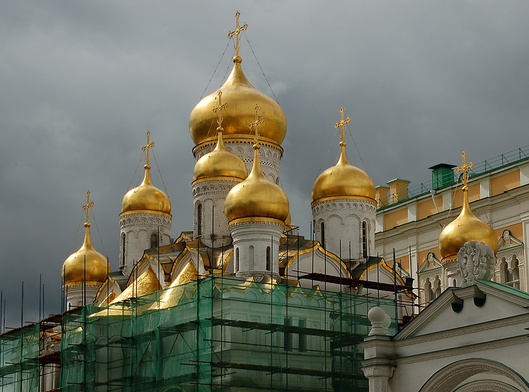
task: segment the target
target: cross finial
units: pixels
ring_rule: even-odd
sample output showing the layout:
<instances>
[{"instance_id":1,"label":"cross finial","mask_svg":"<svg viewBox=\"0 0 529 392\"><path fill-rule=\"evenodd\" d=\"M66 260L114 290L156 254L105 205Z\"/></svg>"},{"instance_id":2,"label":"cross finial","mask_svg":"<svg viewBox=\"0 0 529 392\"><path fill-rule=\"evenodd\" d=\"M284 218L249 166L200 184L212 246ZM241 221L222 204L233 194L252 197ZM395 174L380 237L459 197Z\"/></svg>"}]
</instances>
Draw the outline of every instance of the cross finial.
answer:
<instances>
[{"instance_id":1,"label":"cross finial","mask_svg":"<svg viewBox=\"0 0 529 392\"><path fill-rule=\"evenodd\" d=\"M93 201L90 201L90 191L87 191L87 201L85 205L83 205L82 209L84 210L86 215L85 226L89 225L89 209L93 207L94 203Z\"/></svg>"},{"instance_id":2,"label":"cross finial","mask_svg":"<svg viewBox=\"0 0 529 392\"><path fill-rule=\"evenodd\" d=\"M259 125L263 123L264 122L264 118L262 117L258 117L258 113L259 107L256 103L255 108L255 121L249 124L250 130L255 131L254 137L256 145L257 143L257 139L259 135L258 130Z\"/></svg>"},{"instance_id":3,"label":"cross finial","mask_svg":"<svg viewBox=\"0 0 529 392\"><path fill-rule=\"evenodd\" d=\"M213 112L217 114L217 122L218 126L217 127L217 131L223 131L222 124L223 121L222 110L227 109L225 108L229 105L226 103L222 104L221 100L222 94L222 92L219 88L218 93L218 106L213 107Z\"/></svg>"},{"instance_id":4,"label":"cross finial","mask_svg":"<svg viewBox=\"0 0 529 392\"><path fill-rule=\"evenodd\" d=\"M236 21L236 27L234 31L228 33L228 37L229 39L233 38L234 35L236 39L234 48L235 50L235 56L238 57L239 55L240 46L239 35L249 27L246 23L242 26L239 25L239 21L240 13L237 11L235 15Z\"/></svg>"},{"instance_id":5,"label":"cross finial","mask_svg":"<svg viewBox=\"0 0 529 392\"><path fill-rule=\"evenodd\" d=\"M341 143L344 143L345 141L345 125L349 123L350 123L350 117L344 118L344 108L343 106L340 108L341 118L340 122L335 123L335 129L337 129L341 127Z\"/></svg>"},{"instance_id":6,"label":"cross finial","mask_svg":"<svg viewBox=\"0 0 529 392\"><path fill-rule=\"evenodd\" d=\"M473 162L471 162L467 164L466 161L466 153L464 150L461 154L462 158L462 166L460 167L456 167L456 172L458 173L462 172L463 174L463 190L467 190L468 188L468 172L473 166Z\"/></svg>"},{"instance_id":7,"label":"cross finial","mask_svg":"<svg viewBox=\"0 0 529 392\"><path fill-rule=\"evenodd\" d=\"M154 147L155 143L154 142L150 142L150 131L147 131L147 143L146 145L142 147L142 151L146 153L146 158L145 165L148 166L149 166L150 157L150 153L149 150Z\"/></svg>"}]
</instances>

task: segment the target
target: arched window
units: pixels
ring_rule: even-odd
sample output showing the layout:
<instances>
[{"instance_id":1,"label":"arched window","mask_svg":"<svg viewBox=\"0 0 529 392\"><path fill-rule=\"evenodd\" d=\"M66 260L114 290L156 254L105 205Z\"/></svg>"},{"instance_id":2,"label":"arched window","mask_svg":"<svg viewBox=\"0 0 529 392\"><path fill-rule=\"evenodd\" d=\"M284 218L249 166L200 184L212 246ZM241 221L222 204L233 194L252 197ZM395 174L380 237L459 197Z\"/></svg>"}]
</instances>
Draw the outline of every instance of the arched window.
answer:
<instances>
[{"instance_id":1,"label":"arched window","mask_svg":"<svg viewBox=\"0 0 529 392\"><path fill-rule=\"evenodd\" d=\"M235 255L236 253L235 264L235 272L238 272L240 267L239 254L239 248L236 248Z\"/></svg>"},{"instance_id":2,"label":"arched window","mask_svg":"<svg viewBox=\"0 0 529 392\"><path fill-rule=\"evenodd\" d=\"M122 249L122 253L121 264L123 267L126 263L126 234L124 233L122 233L122 245L121 243Z\"/></svg>"},{"instance_id":3,"label":"arched window","mask_svg":"<svg viewBox=\"0 0 529 392\"><path fill-rule=\"evenodd\" d=\"M325 250L326 245L325 240L325 223L322 221L320 225L321 239L321 244Z\"/></svg>"},{"instance_id":4,"label":"arched window","mask_svg":"<svg viewBox=\"0 0 529 392\"><path fill-rule=\"evenodd\" d=\"M434 292L434 298L436 298L440 296L441 292L441 282L439 276L436 276L434 282L433 290ZM455 282L454 280L454 284L455 286Z\"/></svg>"},{"instance_id":5,"label":"arched window","mask_svg":"<svg viewBox=\"0 0 529 392\"><path fill-rule=\"evenodd\" d=\"M517 259L513 264L512 277L512 287L520 289L519 276L519 263Z\"/></svg>"},{"instance_id":6,"label":"arched window","mask_svg":"<svg viewBox=\"0 0 529 392\"><path fill-rule=\"evenodd\" d=\"M425 302L428 303L433 299L433 295L432 286L430 281L427 277L424 288L425 298Z\"/></svg>"},{"instance_id":7,"label":"arched window","mask_svg":"<svg viewBox=\"0 0 529 392\"><path fill-rule=\"evenodd\" d=\"M271 250L270 246L267 246L266 251L266 270L269 271L270 271L271 263Z\"/></svg>"},{"instance_id":8,"label":"arched window","mask_svg":"<svg viewBox=\"0 0 529 392\"><path fill-rule=\"evenodd\" d=\"M506 283L510 281L510 272L509 272L507 263L505 259L506 258L502 258L502 261L500 265L500 283Z\"/></svg>"},{"instance_id":9,"label":"arched window","mask_svg":"<svg viewBox=\"0 0 529 392\"><path fill-rule=\"evenodd\" d=\"M369 257L368 256L368 239L367 226L367 222L363 221L362 224L362 256L365 258Z\"/></svg>"},{"instance_id":10,"label":"arched window","mask_svg":"<svg viewBox=\"0 0 529 392\"><path fill-rule=\"evenodd\" d=\"M154 233L152 233L150 239L150 248L155 248L159 246L158 238L158 234Z\"/></svg>"},{"instance_id":11,"label":"arched window","mask_svg":"<svg viewBox=\"0 0 529 392\"><path fill-rule=\"evenodd\" d=\"M249 268L252 272L254 269L254 247L255 246L251 245L249 247Z\"/></svg>"},{"instance_id":12,"label":"arched window","mask_svg":"<svg viewBox=\"0 0 529 392\"><path fill-rule=\"evenodd\" d=\"M202 205L200 202L197 206L197 212L196 216L197 222L197 236L200 237L202 236Z\"/></svg>"}]
</instances>

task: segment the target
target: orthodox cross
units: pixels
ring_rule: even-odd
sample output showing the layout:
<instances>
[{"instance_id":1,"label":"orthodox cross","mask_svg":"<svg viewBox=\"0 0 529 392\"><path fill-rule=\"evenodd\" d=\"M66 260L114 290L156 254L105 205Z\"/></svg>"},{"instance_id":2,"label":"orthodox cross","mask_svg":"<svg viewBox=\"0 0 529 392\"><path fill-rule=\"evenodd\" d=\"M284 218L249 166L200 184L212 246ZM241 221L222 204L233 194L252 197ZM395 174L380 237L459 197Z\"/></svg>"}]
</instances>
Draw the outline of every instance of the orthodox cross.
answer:
<instances>
[{"instance_id":1,"label":"orthodox cross","mask_svg":"<svg viewBox=\"0 0 529 392\"><path fill-rule=\"evenodd\" d=\"M87 191L87 203L81 208L85 211L86 215L86 220L85 224L89 224L89 209L93 207L94 206L94 202L92 201L90 201L90 191Z\"/></svg>"},{"instance_id":2,"label":"orthodox cross","mask_svg":"<svg viewBox=\"0 0 529 392\"><path fill-rule=\"evenodd\" d=\"M150 155L149 150L154 147L155 143L154 142L150 142L150 131L148 131L147 134L147 143L146 145L142 147L142 151L146 153L146 160L145 164L148 165L149 165Z\"/></svg>"},{"instance_id":3,"label":"orthodox cross","mask_svg":"<svg viewBox=\"0 0 529 392\"><path fill-rule=\"evenodd\" d=\"M222 124L223 119L222 114L222 110L227 109L225 108L229 105L226 103L222 104L221 100L222 92L221 90L218 90L218 106L213 107L213 112L217 114L217 122L218 126L217 127L217 131L223 131Z\"/></svg>"},{"instance_id":4,"label":"orthodox cross","mask_svg":"<svg viewBox=\"0 0 529 392\"><path fill-rule=\"evenodd\" d=\"M345 140L345 125L349 123L350 123L350 117L344 118L344 107L341 107L340 110L341 115L341 119L340 122L335 123L335 129L338 129L340 126L341 128L341 142L343 143Z\"/></svg>"},{"instance_id":5,"label":"orthodox cross","mask_svg":"<svg viewBox=\"0 0 529 392\"><path fill-rule=\"evenodd\" d=\"M462 172L463 174L463 190L467 189L468 181L468 172L473 166L473 161L468 164L466 162L466 153L464 150L461 154L462 158L462 166L460 167L456 167L456 172L458 173Z\"/></svg>"},{"instance_id":6,"label":"orthodox cross","mask_svg":"<svg viewBox=\"0 0 529 392\"><path fill-rule=\"evenodd\" d=\"M255 142L256 144L257 142L257 138L259 134L258 131L258 126L264 122L264 118L262 117L258 117L258 113L259 107L256 103L255 110L255 121L249 124L250 130L255 131L255 136L254 134Z\"/></svg>"},{"instance_id":7,"label":"orthodox cross","mask_svg":"<svg viewBox=\"0 0 529 392\"><path fill-rule=\"evenodd\" d=\"M237 10L237 12L235 15L236 21L236 27L234 31L228 33L228 37L229 39L233 38L234 35L236 39L236 40L234 48L235 50L235 56L239 56L240 44L239 39L239 35L249 27L246 23L242 26L239 25L239 20L240 14Z\"/></svg>"}]
</instances>

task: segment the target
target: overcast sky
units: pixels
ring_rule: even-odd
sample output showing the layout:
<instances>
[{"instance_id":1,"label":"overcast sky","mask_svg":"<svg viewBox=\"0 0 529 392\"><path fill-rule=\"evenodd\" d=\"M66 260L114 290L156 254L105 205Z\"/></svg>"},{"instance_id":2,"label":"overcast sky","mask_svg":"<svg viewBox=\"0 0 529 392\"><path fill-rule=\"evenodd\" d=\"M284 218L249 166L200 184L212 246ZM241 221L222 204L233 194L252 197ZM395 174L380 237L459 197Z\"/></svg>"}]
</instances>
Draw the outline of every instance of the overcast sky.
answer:
<instances>
[{"instance_id":1,"label":"overcast sky","mask_svg":"<svg viewBox=\"0 0 529 392\"><path fill-rule=\"evenodd\" d=\"M202 97L218 89L230 70L233 45L228 46L227 33L235 28L234 12L241 11L241 22L250 25L241 40L244 72L255 87L276 98L287 116L288 128L281 167L281 182L290 199L293 223L300 226L300 234L309 235L311 187L318 174L337 161L339 135L333 124L339 120L340 105L351 119L347 134L349 162L367 171L377 186L397 177L412 180L412 185L432 179L428 167L441 162L459 164L461 151L466 149L468 159L478 162L529 144L529 1L477 1L355 1L351 0L245 1L4 1L0 2L0 289L7 304L6 326L20 326L22 280L25 286L24 321L37 321L39 275L45 286L45 314L60 312L60 269L66 257L81 246L83 235L83 206L89 188L93 202L92 235L95 248L110 258L112 269L116 269L119 249L119 214L123 195L140 181L142 152L147 129L155 142L153 169L154 185L167 190L172 202L173 236L192 228L191 180L194 161L188 127L189 113Z\"/></svg>"}]
</instances>

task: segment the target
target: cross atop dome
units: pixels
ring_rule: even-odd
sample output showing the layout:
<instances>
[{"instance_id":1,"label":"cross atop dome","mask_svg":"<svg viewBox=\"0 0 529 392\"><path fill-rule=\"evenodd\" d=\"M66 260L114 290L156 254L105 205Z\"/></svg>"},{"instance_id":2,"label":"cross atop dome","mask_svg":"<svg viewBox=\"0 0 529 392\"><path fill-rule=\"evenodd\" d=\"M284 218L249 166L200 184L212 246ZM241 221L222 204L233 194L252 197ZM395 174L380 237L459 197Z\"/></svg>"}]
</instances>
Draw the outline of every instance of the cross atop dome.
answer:
<instances>
[{"instance_id":1,"label":"cross atop dome","mask_svg":"<svg viewBox=\"0 0 529 392\"><path fill-rule=\"evenodd\" d=\"M217 93L218 93L218 105L213 108L213 112L217 114L217 122L218 126L217 127L217 131L221 131L223 130L222 125L223 118L222 114L222 110L226 109L228 105L227 103L222 104L221 100L222 94L222 90L219 89Z\"/></svg>"},{"instance_id":2,"label":"cross atop dome","mask_svg":"<svg viewBox=\"0 0 529 392\"><path fill-rule=\"evenodd\" d=\"M87 191L87 200L86 204L82 206L82 208L85 212L85 219L86 217L85 223L85 227L89 227L90 226L89 219L89 210L94 206L94 202L92 201L90 201L90 191Z\"/></svg>"},{"instance_id":3,"label":"cross atop dome","mask_svg":"<svg viewBox=\"0 0 529 392\"><path fill-rule=\"evenodd\" d=\"M343 106L340 108L341 118L340 122L335 123L335 129L337 129L341 127L341 144L345 143L345 125L350 123L350 117L344 118L344 108Z\"/></svg>"},{"instance_id":4,"label":"cross atop dome","mask_svg":"<svg viewBox=\"0 0 529 392\"><path fill-rule=\"evenodd\" d=\"M149 150L154 147L155 144L154 141L150 142L150 131L147 131L147 144L142 147L142 151L146 153L146 159L145 164L146 166L150 166L149 162L150 160L150 154Z\"/></svg>"},{"instance_id":5,"label":"cross atop dome","mask_svg":"<svg viewBox=\"0 0 529 392\"><path fill-rule=\"evenodd\" d=\"M462 158L462 163L461 167L456 167L456 169L455 169L457 173L463 173L463 188L462 188L464 191L468 189L468 172L473 166L473 162L471 162L467 164L466 161L466 153L464 150L461 154Z\"/></svg>"},{"instance_id":6,"label":"cross atop dome","mask_svg":"<svg viewBox=\"0 0 529 392\"><path fill-rule=\"evenodd\" d=\"M258 117L259 106L256 103L255 108L255 121L251 122L249 125L250 130L254 131L254 134L255 144L257 144L257 139L259 135L258 129L260 124L264 123L264 117Z\"/></svg>"},{"instance_id":7,"label":"cross atop dome","mask_svg":"<svg viewBox=\"0 0 529 392\"><path fill-rule=\"evenodd\" d=\"M232 39L234 35L236 39L234 48L235 52L235 57L239 57L240 46L239 35L249 27L246 23L242 26L240 26L239 21L240 13L237 11L235 15L236 21L236 27L234 31L228 33L228 39Z\"/></svg>"}]
</instances>

